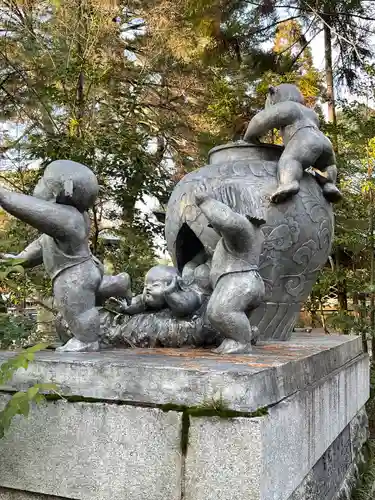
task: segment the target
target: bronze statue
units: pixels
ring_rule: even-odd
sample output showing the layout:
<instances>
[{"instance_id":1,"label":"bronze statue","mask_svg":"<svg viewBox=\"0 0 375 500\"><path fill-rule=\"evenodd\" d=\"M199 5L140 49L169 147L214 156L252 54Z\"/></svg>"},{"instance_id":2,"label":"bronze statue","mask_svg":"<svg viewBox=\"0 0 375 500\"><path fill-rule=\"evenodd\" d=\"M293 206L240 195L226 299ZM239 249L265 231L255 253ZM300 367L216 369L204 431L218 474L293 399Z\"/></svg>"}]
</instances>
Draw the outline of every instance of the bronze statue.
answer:
<instances>
[{"instance_id":1,"label":"bronze statue","mask_svg":"<svg viewBox=\"0 0 375 500\"><path fill-rule=\"evenodd\" d=\"M331 142L319 129L319 119L316 113L304 105L304 99L300 91L295 85L287 84L282 84L276 87L270 87L265 109L254 116L250 122L244 137L245 141L255 144L259 142L259 138L273 129L279 129L282 137L285 148L278 163L278 174L279 186L272 196L271 201L279 203L298 193L303 172L310 167L315 167L318 171L317 179L322 185L323 193L328 201L335 202L341 200L341 194L335 184L337 175L336 160Z\"/></svg>"},{"instance_id":2,"label":"bronze statue","mask_svg":"<svg viewBox=\"0 0 375 500\"><path fill-rule=\"evenodd\" d=\"M87 210L92 207L97 197L99 188L96 177L92 171L84 165L70 161L55 161L47 166L42 177L35 188L33 196L12 192L0 186L0 204L6 211L40 231L42 235L15 257L23 260L26 267L33 267L43 263L46 271L53 283L53 292L60 314L67 324L74 337L58 350L65 351L95 351L99 349L100 331L100 318L96 303L116 294L126 297L130 296L130 277L125 273L114 277L106 276L103 281L104 270L102 264L90 253L89 244L90 222Z\"/></svg>"},{"instance_id":3,"label":"bronze statue","mask_svg":"<svg viewBox=\"0 0 375 500\"><path fill-rule=\"evenodd\" d=\"M53 292L58 305L61 336L66 342L61 351L92 351L104 346L180 346L184 345L217 346L216 353L249 353L258 338L285 340L289 338L301 305L307 298L319 272L325 264L330 253L333 233L333 216L330 201L338 201L342 195L335 184L337 172L332 144L320 131L317 114L303 105L303 96L295 85L284 84L269 89L266 107L251 120L243 141L214 148L209 154L209 165L186 175L174 188L168 204L165 230L168 248L174 266L155 266L146 274L143 292L131 300L130 277L126 273L105 277L103 266L89 251L89 218L87 212L93 205L98 194L98 182L92 171L83 165L68 161L57 161L48 165L32 196L16 193L0 187L0 205L11 214L38 229L43 234L18 255L30 267L43 263L53 283ZM259 137L274 128L280 129L285 147L259 143ZM118 297L116 312L101 307L109 297ZM312 167L316 178L305 172Z\"/></svg>"},{"instance_id":4,"label":"bronze statue","mask_svg":"<svg viewBox=\"0 0 375 500\"><path fill-rule=\"evenodd\" d=\"M213 291L207 306L207 316L210 323L215 330L221 333L224 339L215 352L220 353L243 353L251 351L251 344L256 342L253 329L250 324L248 317L249 312L257 307L265 297L265 287L258 268L260 255L264 238L260 227L267 221L256 216L258 207L249 207L251 213L247 217L236 212L223 203L211 197L205 193L200 193L195 196L197 205L203 213L211 226L218 234L220 238L213 253L210 272L211 284Z\"/></svg>"}]
</instances>

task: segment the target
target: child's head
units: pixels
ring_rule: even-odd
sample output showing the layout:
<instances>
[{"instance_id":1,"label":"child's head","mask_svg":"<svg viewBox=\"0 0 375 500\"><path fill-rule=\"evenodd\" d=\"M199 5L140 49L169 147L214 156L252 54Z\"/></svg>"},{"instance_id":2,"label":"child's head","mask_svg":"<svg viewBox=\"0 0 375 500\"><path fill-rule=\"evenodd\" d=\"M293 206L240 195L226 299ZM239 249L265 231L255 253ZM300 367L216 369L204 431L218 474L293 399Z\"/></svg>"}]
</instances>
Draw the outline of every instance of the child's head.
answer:
<instances>
[{"instance_id":1,"label":"child's head","mask_svg":"<svg viewBox=\"0 0 375 500\"><path fill-rule=\"evenodd\" d=\"M154 309L161 309L165 304L164 294L166 288L170 285L173 279L178 276L178 272L176 268L170 266L158 265L150 269L146 275L143 293L143 300L145 305Z\"/></svg>"},{"instance_id":2,"label":"child's head","mask_svg":"<svg viewBox=\"0 0 375 500\"><path fill-rule=\"evenodd\" d=\"M296 102L303 105L304 103L304 97L300 91L295 85L291 84L281 84L274 87L273 86L269 87L268 94L266 102L266 106L273 105L282 102L291 101Z\"/></svg>"},{"instance_id":3,"label":"child's head","mask_svg":"<svg viewBox=\"0 0 375 500\"><path fill-rule=\"evenodd\" d=\"M72 205L82 212L87 210L92 207L99 193L99 186L95 174L86 166L76 162L65 160L59 160L51 163L47 166L42 177L39 181L34 190L34 196L49 201L53 201L63 204Z\"/></svg>"}]
</instances>

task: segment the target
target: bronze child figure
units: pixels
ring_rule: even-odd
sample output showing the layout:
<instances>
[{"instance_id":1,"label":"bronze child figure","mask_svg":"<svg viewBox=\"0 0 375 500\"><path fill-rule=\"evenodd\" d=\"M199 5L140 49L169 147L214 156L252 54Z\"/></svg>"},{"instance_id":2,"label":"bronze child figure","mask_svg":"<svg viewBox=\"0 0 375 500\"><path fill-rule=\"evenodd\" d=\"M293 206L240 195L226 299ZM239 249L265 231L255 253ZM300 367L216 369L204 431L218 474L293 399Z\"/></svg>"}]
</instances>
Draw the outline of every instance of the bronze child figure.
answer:
<instances>
[{"instance_id":1,"label":"bronze child figure","mask_svg":"<svg viewBox=\"0 0 375 500\"><path fill-rule=\"evenodd\" d=\"M207 219L210 225L221 237L214 251L212 258L210 276L213 292L209 300L207 308L207 318L212 326L225 337L222 343L214 352L221 353L249 353L252 349L251 344L256 342L254 335L255 330L251 327L248 316L251 310L259 306L265 295L265 287L258 270L259 259L264 237L260 226L266 222L254 214L247 217L235 212L228 206L205 193L198 193L196 197L196 202Z\"/></svg>"},{"instance_id":2,"label":"bronze child figure","mask_svg":"<svg viewBox=\"0 0 375 500\"><path fill-rule=\"evenodd\" d=\"M305 170L312 167L318 171L317 180L322 186L323 193L326 199L331 202L338 202L341 198L341 193L335 184L337 175L336 160L331 142L319 129L319 119L316 113L304 105L304 99L298 88L291 84L282 84L276 87L270 87L265 109L254 116L250 122L244 137L247 142L259 143L259 138L273 129L279 129L282 137L285 148L279 160L278 169L279 187L270 199L277 204L298 193L299 189L299 184Z\"/></svg>"},{"instance_id":3,"label":"bronze child figure","mask_svg":"<svg viewBox=\"0 0 375 500\"><path fill-rule=\"evenodd\" d=\"M146 274L143 292L132 299L131 304L127 306L126 302L120 302L120 312L127 314L132 315L149 311L149 312L169 308L175 317L183 317L188 316L198 309L202 303L202 295L197 288L185 284L179 275L177 269L171 266L161 265L157 265L150 269Z\"/></svg>"},{"instance_id":4,"label":"bronze child figure","mask_svg":"<svg viewBox=\"0 0 375 500\"><path fill-rule=\"evenodd\" d=\"M108 276L103 278L103 265L90 253L89 244L90 222L87 210L92 207L97 197L99 188L96 177L89 168L76 162L62 160L53 162L47 166L42 177L35 188L33 196L16 193L0 187L0 204L6 211L37 229L43 234L16 257L24 260L25 267L33 267L43 263L46 271L52 281L54 295L59 312L67 324L73 336L59 351L95 351L99 349L100 327L100 318L96 303L116 293L126 297L130 294L130 278L126 273L113 277Z\"/></svg>"}]
</instances>

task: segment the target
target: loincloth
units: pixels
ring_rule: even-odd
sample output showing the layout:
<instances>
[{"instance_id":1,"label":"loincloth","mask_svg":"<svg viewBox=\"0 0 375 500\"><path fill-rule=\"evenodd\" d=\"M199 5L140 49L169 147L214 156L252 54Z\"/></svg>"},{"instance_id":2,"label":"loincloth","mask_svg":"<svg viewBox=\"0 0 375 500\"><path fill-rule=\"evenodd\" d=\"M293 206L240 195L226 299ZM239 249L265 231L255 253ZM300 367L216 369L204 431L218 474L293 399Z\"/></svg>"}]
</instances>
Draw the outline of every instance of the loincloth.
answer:
<instances>
[{"instance_id":1,"label":"loincloth","mask_svg":"<svg viewBox=\"0 0 375 500\"><path fill-rule=\"evenodd\" d=\"M249 266L242 269L232 269L234 270L229 269L225 271L224 271L215 279L215 283L212 284L213 287L217 287L216 286L221 279L225 276L233 274L248 273L253 273L257 275L261 278L259 271L259 266Z\"/></svg>"}]
</instances>

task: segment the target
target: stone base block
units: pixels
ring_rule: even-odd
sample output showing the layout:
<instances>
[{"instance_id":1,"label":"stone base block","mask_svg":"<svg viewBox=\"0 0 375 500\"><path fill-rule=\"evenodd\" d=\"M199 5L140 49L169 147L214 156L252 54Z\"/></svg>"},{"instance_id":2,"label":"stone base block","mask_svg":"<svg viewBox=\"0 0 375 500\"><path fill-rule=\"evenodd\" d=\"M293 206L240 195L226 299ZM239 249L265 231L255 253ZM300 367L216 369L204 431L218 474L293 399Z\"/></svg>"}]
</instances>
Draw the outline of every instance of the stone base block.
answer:
<instances>
[{"instance_id":1,"label":"stone base block","mask_svg":"<svg viewBox=\"0 0 375 500\"><path fill-rule=\"evenodd\" d=\"M0 500L52 500L56 497L81 500L160 500L334 500L354 467L367 436L367 422L363 407L369 396L369 359L362 351L361 338L344 336L315 337L299 333L290 341L280 344L264 342L249 356L217 356L207 351L193 350L136 350L81 354L40 353L27 372L19 370L11 386L3 389L3 402L9 397L8 392L25 388L36 382L55 382L65 400L47 402L44 406L34 408L29 417L15 419L10 430L0 444ZM9 353L0 353L0 361L7 359Z\"/></svg>"},{"instance_id":2,"label":"stone base block","mask_svg":"<svg viewBox=\"0 0 375 500\"><path fill-rule=\"evenodd\" d=\"M309 500L332 500L352 461L350 435L350 424L366 401L368 396L366 388L368 384L367 358L361 357L343 370L339 370L304 391L300 391L268 409L268 415L256 418L238 418L225 420L218 418L192 418L190 423L185 472L186 476L185 500L231 500L234 491L238 492L238 498L257 500ZM292 496L316 465L311 482L318 491L328 491L317 496ZM332 476L323 464L317 465L325 454L334 456L329 465Z\"/></svg>"},{"instance_id":3,"label":"stone base block","mask_svg":"<svg viewBox=\"0 0 375 500\"><path fill-rule=\"evenodd\" d=\"M4 488L0 488L0 500L70 500L65 498L47 495L31 493L32 492L27 492L11 489Z\"/></svg>"},{"instance_id":4,"label":"stone base block","mask_svg":"<svg viewBox=\"0 0 375 500\"><path fill-rule=\"evenodd\" d=\"M102 403L73 403L58 401L34 409L28 419L16 418L11 431L1 442L0 465L2 486L63 497L86 500L100 499L117 500L128 498L135 499L180 500L181 474L181 454L180 447L181 425L181 414L174 412L165 412L153 408L149 409Z\"/></svg>"}]
</instances>

